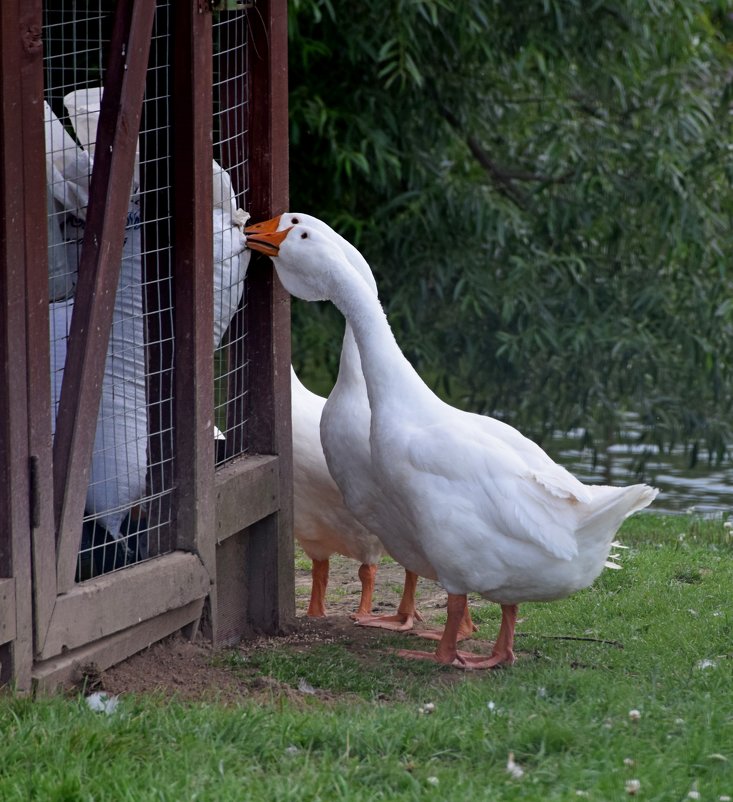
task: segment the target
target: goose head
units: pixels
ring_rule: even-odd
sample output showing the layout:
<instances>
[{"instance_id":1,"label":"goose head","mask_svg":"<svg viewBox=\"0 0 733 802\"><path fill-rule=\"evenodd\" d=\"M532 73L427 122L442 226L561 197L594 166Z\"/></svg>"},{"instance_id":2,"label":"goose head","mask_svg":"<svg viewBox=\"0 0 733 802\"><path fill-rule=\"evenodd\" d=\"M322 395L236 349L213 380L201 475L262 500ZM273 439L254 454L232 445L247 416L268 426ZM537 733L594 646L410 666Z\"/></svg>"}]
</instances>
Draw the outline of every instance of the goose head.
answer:
<instances>
[{"instance_id":1,"label":"goose head","mask_svg":"<svg viewBox=\"0 0 733 802\"><path fill-rule=\"evenodd\" d=\"M346 259L365 281L376 296L377 288L371 269L359 250L326 223L318 218L308 214L295 212L285 212L269 220L248 226L246 230L247 235L269 234L282 231L292 226L303 225L319 233L324 237L330 240L332 244L339 248Z\"/></svg>"},{"instance_id":2,"label":"goose head","mask_svg":"<svg viewBox=\"0 0 733 802\"><path fill-rule=\"evenodd\" d=\"M265 254L272 259L282 284L290 294L307 301L330 300L335 286L339 284L339 277L354 271L338 246L323 232L300 223L280 229L280 217L247 228L247 247ZM262 230L269 225L271 230Z\"/></svg>"},{"instance_id":3,"label":"goose head","mask_svg":"<svg viewBox=\"0 0 733 802\"><path fill-rule=\"evenodd\" d=\"M267 234L283 230L295 225L302 224L314 229L319 230L326 234L331 230L329 226L322 221L310 215L292 212L288 212L259 223L247 226L247 233L257 234L260 233Z\"/></svg>"}]
</instances>

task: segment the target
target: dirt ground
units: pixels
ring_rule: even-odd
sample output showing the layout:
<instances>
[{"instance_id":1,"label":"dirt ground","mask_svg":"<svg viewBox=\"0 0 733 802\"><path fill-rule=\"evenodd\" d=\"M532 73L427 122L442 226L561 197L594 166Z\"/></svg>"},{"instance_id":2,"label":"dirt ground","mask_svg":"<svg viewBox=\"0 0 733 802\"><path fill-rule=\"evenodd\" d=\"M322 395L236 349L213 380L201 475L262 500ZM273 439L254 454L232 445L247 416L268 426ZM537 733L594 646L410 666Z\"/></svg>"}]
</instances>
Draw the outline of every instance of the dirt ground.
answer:
<instances>
[{"instance_id":1,"label":"dirt ground","mask_svg":"<svg viewBox=\"0 0 733 802\"><path fill-rule=\"evenodd\" d=\"M86 679L86 691L103 690L111 694L150 693L191 701L213 699L225 702L235 702L245 697L300 696L299 691L253 671L251 676L229 670L223 659L202 640L191 643L178 635L154 645L97 676L93 671ZM375 640L383 637L383 630L356 626L349 616L358 606L360 591L357 562L336 557L331 562L327 602L328 616L324 619L312 619L305 616L310 590L310 572L302 555L296 562L296 621L292 633L276 638L262 637L243 642L236 648L244 656L259 651L286 647L294 651L305 650L314 643L343 643L360 658L378 665L382 652L375 648ZM379 614L395 612L402 590L404 571L398 564L388 563L379 567L374 598L374 612ZM420 627L441 626L445 619L446 594L436 583L420 580L417 593L418 608L424 619ZM421 641L429 651L433 648L431 641ZM484 649L487 644L476 641Z\"/></svg>"}]
</instances>

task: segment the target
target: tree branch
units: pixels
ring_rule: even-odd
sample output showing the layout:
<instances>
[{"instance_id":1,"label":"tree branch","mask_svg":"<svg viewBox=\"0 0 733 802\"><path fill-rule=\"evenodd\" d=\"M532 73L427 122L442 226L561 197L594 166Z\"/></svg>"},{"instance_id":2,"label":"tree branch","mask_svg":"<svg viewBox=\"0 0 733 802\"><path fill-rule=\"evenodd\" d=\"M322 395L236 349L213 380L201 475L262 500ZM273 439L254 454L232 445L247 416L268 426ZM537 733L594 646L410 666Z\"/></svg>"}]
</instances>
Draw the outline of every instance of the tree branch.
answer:
<instances>
[{"instance_id":1,"label":"tree branch","mask_svg":"<svg viewBox=\"0 0 733 802\"><path fill-rule=\"evenodd\" d=\"M526 210L528 203L527 195L514 185L513 181L536 182L544 184L559 183L565 183L574 173L570 171L554 177L523 170L506 168L497 164L489 155L475 136L465 134L458 119L451 110L444 106L439 104L441 114L453 130L463 138L469 150L481 167L486 171L497 190L515 204L519 209Z\"/></svg>"}]
</instances>

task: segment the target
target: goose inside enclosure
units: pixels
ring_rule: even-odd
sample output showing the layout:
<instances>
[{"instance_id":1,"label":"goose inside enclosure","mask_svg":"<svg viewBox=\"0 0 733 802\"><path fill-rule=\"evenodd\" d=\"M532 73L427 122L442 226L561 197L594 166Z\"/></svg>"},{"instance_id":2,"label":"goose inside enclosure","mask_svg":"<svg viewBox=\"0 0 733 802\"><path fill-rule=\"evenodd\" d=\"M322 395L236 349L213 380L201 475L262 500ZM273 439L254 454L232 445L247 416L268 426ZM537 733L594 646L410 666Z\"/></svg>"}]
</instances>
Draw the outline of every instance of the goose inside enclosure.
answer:
<instances>
[{"instance_id":1,"label":"goose inside enclosure","mask_svg":"<svg viewBox=\"0 0 733 802\"><path fill-rule=\"evenodd\" d=\"M0 356L0 685L10 679L20 688L49 688L78 680L83 666L107 667L171 634L202 635L215 644L233 643L254 631L280 632L294 616L288 297L268 265L251 276L243 229L251 212L266 218L287 205L287 6L283 0L258 0L256 9L250 4L179 3L172 0L41 0L31 3L8 0L0 16Z\"/></svg>"},{"instance_id":2,"label":"goose inside enclosure","mask_svg":"<svg viewBox=\"0 0 733 802\"><path fill-rule=\"evenodd\" d=\"M148 421L146 391L146 355L143 295L139 144L136 153L119 279L105 367L85 511L86 515L80 553L88 559L80 561L77 576L83 578L134 563L149 556L146 533L146 480L148 468ZM66 359L66 348L74 305L74 295L85 224L98 123L103 93L101 88L83 88L64 95L64 105L75 142L46 102L45 109L47 172L49 179L49 271L52 404L58 408ZM250 253L245 247L243 229L249 215L238 207L230 175L214 160L212 169L213 225L213 349L219 348L241 301Z\"/></svg>"}]
</instances>

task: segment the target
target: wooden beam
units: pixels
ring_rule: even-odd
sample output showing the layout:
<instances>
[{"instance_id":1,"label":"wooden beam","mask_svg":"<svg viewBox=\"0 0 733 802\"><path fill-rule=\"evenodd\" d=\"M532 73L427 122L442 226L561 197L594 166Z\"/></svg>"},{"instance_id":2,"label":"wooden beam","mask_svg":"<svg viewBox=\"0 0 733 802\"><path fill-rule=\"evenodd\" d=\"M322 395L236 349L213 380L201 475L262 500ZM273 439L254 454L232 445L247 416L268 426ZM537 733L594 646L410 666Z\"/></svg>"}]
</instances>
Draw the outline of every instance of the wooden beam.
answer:
<instances>
[{"instance_id":1,"label":"wooden beam","mask_svg":"<svg viewBox=\"0 0 733 802\"><path fill-rule=\"evenodd\" d=\"M106 357L119 274L129 199L127 188L131 187L156 0L118 0L96 139L95 155L81 256L54 442L54 505L59 534L58 565L58 592L63 593L74 587L74 577Z\"/></svg>"},{"instance_id":2,"label":"wooden beam","mask_svg":"<svg viewBox=\"0 0 733 802\"><path fill-rule=\"evenodd\" d=\"M29 449L31 460L32 508L31 512L34 615L34 643L37 650L44 641L56 596L56 541L53 502L53 474L51 417L53 413L51 405L49 319L47 208L45 201L47 190L44 123L44 75L42 53L40 49L30 58L26 59L20 71L21 92L25 102L23 106L23 142L29 156L23 159L24 178L19 191L23 191L25 212L26 270L27 366ZM20 26L28 30L41 30L43 0L29 0L22 4L25 18Z\"/></svg>"},{"instance_id":3,"label":"wooden beam","mask_svg":"<svg viewBox=\"0 0 733 802\"><path fill-rule=\"evenodd\" d=\"M78 585L57 600L47 638L40 657L46 659L56 656L67 650L72 650L170 610L187 605L193 600L206 598L210 591L210 577L196 555L183 552L174 552Z\"/></svg>"},{"instance_id":4,"label":"wooden beam","mask_svg":"<svg viewBox=\"0 0 733 802\"><path fill-rule=\"evenodd\" d=\"M25 219L38 209L25 207L27 198L22 189L24 181L24 165L31 157L40 158L42 153L31 154L25 141L23 123L28 119L26 107L34 98L23 98L23 85L17 76L34 68L41 69L42 50L40 18L36 2L26 5L18 0L0 3L0 577L15 580L13 639L0 646L0 685L11 682L20 690L29 689L33 650L32 634L31 536L28 434L26 293L26 263L29 257ZM38 203L44 208L45 187Z\"/></svg>"},{"instance_id":5,"label":"wooden beam","mask_svg":"<svg viewBox=\"0 0 733 802\"><path fill-rule=\"evenodd\" d=\"M248 612L252 627L265 632L280 632L294 617L293 542L292 531L292 456L290 390L290 303L269 262L252 260L247 310L248 340L251 345L249 374L251 407L248 434L250 451L279 455L280 510L252 526L247 540ZM269 0L258 4L259 13L251 16L250 103L249 149L251 168L250 211L254 219L262 219L287 210L288 196L287 21L287 0Z\"/></svg>"},{"instance_id":6,"label":"wooden beam","mask_svg":"<svg viewBox=\"0 0 733 802\"><path fill-rule=\"evenodd\" d=\"M215 483L216 507L216 543L218 544L245 528L277 511L280 507L280 486L279 469L280 461L277 457L268 455L252 455L239 458L227 463L216 472Z\"/></svg>"},{"instance_id":7,"label":"wooden beam","mask_svg":"<svg viewBox=\"0 0 733 802\"><path fill-rule=\"evenodd\" d=\"M199 0L190 0L174 8L172 86L173 172L172 176L173 270L175 301L175 350L174 420L176 464L175 528L177 548L195 551L201 558L213 581L215 576L214 506L213 497L214 438L213 305L212 142L212 16L210 10L201 11Z\"/></svg>"},{"instance_id":8,"label":"wooden beam","mask_svg":"<svg viewBox=\"0 0 733 802\"><path fill-rule=\"evenodd\" d=\"M36 664L33 670L33 686L37 694L51 693L59 687L77 684L82 680L84 671L91 668L97 671L103 671L194 622L200 617L204 602L204 598L194 600L186 605L161 614L115 634L86 645L58 657Z\"/></svg>"},{"instance_id":9,"label":"wooden beam","mask_svg":"<svg viewBox=\"0 0 733 802\"><path fill-rule=\"evenodd\" d=\"M11 578L6 579L0 579L0 645L7 643L15 639L17 634L16 623L15 580Z\"/></svg>"}]
</instances>

